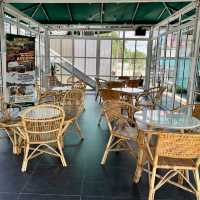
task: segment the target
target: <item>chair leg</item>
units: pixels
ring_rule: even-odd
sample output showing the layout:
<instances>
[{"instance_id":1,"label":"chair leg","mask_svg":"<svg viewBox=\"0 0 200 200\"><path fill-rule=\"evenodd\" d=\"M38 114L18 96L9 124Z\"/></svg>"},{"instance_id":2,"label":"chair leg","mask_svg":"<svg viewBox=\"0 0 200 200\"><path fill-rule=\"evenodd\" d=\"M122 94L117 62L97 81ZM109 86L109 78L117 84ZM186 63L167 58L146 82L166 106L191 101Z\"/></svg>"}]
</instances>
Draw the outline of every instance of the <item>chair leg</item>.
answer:
<instances>
[{"instance_id":1,"label":"chair leg","mask_svg":"<svg viewBox=\"0 0 200 200\"><path fill-rule=\"evenodd\" d=\"M99 127L103 116L103 113L101 113L98 121L98 125Z\"/></svg>"},{"instance_id":2,"label":"chair leg","mask_svg":"<svg viewBox=\"0 0 200 200\"><path fill-rule=\"evenodd\" d=\"M196 189L197 190L196 195L196 199L199 200L200 200L200 184L199 173L198 168L196 168L195 173Z\"/></svg>"},{"instance_id":3,"label":"chair leg","mask_svg":"<svg viewBox=\"0 0 200 200\"><path fill-rule=\"evenodd\" d=\"M57 143L58 144L58 148L60 153L60 157L63 167L66 167L67 165L64 155L62 149L60 142L59 140Z\"/></svg>"},{"instance_id":4,"label":"chair leg","mask_svg":"<svg viewBox=\"0 0 200 200\"><path fill-rule=\"evenodd\" d=\"M99 95L99 92L96 93L95 101L96 101Z\"/></svg>"},{"instance_id":5,"label":"chair leg","mask_svg":"<svg viewBox=\"0 0 200 200\"><path fill-rule=\"evenodd\" d=\"M76 119L75 121L75 125L78 133L82 141L83 139L84 141L83 133L82 135L81 129Z\"/></svg>"},{"instance_id":6,"label":"chair leg","mask_svg":"<svg viewBox=\"0 0 200 200\"><path fill-rule=\"evenodd\" d=\"M102 159L101 164L102 165L104 165L107 159L108 153L109 153L109 149L111 145L113 138L113 137L111 134L107 145Z\"/></svg>"},{"instance_id":7,"label":"chair leg","mask_svg":"<svg viewBox=\"0 0 200 200\"><path fill-rule=\"evenodd\" d=\"M28 163L28 157L30 145L28 145L30 144L26 145L24 153L24 157L22 165L22 167L21 171L24 172L26 171Z\"/></svg>"},{"instance_id":8,"label":"chair leg","mask_svg":"<svg viewBox=\"0 0 200 200\"><path fill-rule=\"evenodd\" d=\"M149 193L148 200L154 200L155 191L154 187L155 183L156 172L156 168L154 165L152 172L150 184Z\"/></svg>"}]
</instances>

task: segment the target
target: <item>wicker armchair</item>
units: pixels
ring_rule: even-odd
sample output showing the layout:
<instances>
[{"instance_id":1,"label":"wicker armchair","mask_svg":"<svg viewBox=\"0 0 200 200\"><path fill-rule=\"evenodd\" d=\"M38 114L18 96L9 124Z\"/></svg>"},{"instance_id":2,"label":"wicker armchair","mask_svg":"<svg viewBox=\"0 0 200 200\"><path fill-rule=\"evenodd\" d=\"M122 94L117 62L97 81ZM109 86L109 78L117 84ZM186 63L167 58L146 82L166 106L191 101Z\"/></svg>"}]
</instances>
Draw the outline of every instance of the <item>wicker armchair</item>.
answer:
<instances>
[{"instance_id":1,"label":"wicker armchair","mask_svg":"<svg viewBox=\"0 0 200 200\"><path fill-rule=\"evenodd\" d=\"M192 193L196 194L196 199L200 200L200 184L199 175L200 153L200 137L199 133L195 134L169 133L161 132L156 134L157 136L157 141L155 145L155 149L148 145L148 140L146 140L146 157L148 160L148 168L147 172L149 172L150 187L148 200L154 200L155 192L162 186L167 182L173 185ZM190 179L189 174L189 170L193 173L196 187L195 187ZM156 171L160 169L167 171L165 175L158 175ZM176 181L172 178L176 177L177 175L178 181ZM155 182L155 178L159 178L161 180ZM183 180L185 183L187 184L183 184Z\"/></svg>"},{"instance_id":2,"label":"wicker armchair","mask_svg":"<svg viewBox=\"0 0 200 200\"><path fill-rule=\"evenodd\" d=\"M60 158L63 166L65 167L67 166L64 155L62 149L62 143L63 135L65 131L68 127L70 123L70 121L64 123L65 114L63 108L53 105L44 104L42 105L34 106L24 111L21 117L22 119L22 124L23 128L21 130L21 135L23 135L24 151L24 157L22 167L22 172L26 172L28 161L44 153Z\"/></svg>"},{"instance_id":3,"label":"wicker armchair","mask_svg":"<svg viewBox=\"0 0 200 200\"><path fill-rule=\"evenodd\" d=\"M84 93L86 89L86 85L83 81L79 81L73 84L73 86L74 89L79 89L83 91Z\"/></svg>"},{"instance_id":4,"label":"wicker armchair","mask_svg":"<svg viewBox=\"0 0 200 200\"><path fill-rule=\"evenodd\" d=\"M147 91L144 91L146 92L140 94L137 96L136 97L135 106L139 109L144 109L146 108L151 109L155 109L156 106L159 105L164 91L165 91L166 87L154 87L156 88L151 88Z\"/></svg>"},{"instance_id":5,"label":"wicker armchair","mask_svg":"<svg viewBox=\"0 0 200 200\"><path fill-rule=\"evenodd\" d=\"M108 81L107 83L107 87L108 89L117 88L121 88L125 87L125 81Z\"/></svg>"},{"instance_id":6,"label":"wicker armchair","mask_svg":"<svg viewBox=\"0 0 200 200\"><path fill-rule=\"evenodd\" d=\"M83 135L81 131L81 129L78 123L78 119L80 115L84 110L84 94L82 90L78 89L74 89L72 90L67 92L64 97L62 105L65 112L65 119L67 120L71 120L75 125L78 133L82 140L84 139Z\"/></svg>"},{"instance_id":7,"label":"wicker armchair","mask_svg":"<svg viewBox=\"0 0 200 200\"><path fill-rule=\"evenodd\" d=\"M103 102L110 100L120 100L121 96L121 93L119 92L108 89L101 89L100 92L100 96ZM98 126L100 125L102 118L104 115L104 107L103 105L101 112L98 122Z\"/></svg>"},{"instance_id":8,"label":"wicker armchair","mask_svg":"<svg viewBox=\"0 0 200 200\"><path fill-rule=\"evenodd\" d=\"M106 88L107 82L108 81L99 78L95 78L96 82L96 91L95 102L99 96L100 97L100 101L101 103L100 90Z\"/></svg>"},{"instance_id":9,"label":"wicker armchair","mask_svg":"<svg viewBox=\"0 0 200 200\"><path fill-rule=\"evenodd\" d=\"M141 80L139 79L137 80L129 80L127 83L127 87L136 88L140 86L140 84Z\"/></svg>"},{"instance_id":10,"label":"wicker armchair","mask_svg":"<svg viewBox=\"0 0 200 200\"><path fill-rule=\"evenodd\" d=\"M57 105L61 105L63 101L64 97L64 96L66 92L49 91L48 91L47 91L42 94L40 98L38 104L44 104L44 103Z\"/></svg>"},{"instance_id":11,"label":"wicker armchair","mask_svg":"<svg viewBox=\"0 0 200 200\"><path fill-rule=\"evenodd\" d=\"M118 79L121 80L127 81L131 79L130 78L129 76L119 76Z\"/></svg>"},{"instance_id":12,"label":"wicker armchair","mask_svg":"<svg viewBox=\"0 0 200 200\"><path fill-rule=\"evenodd\" d=\"M105 107L105 114L110 134L110 137L107 145L102 159L101 164L104 165L107 159L109 153L113 151L128 151L135 157L137 157L137 142L136 144L137 136L137 130L134 125L135 125L133 118L135 110L132 105L129 104L125 102L119 101L111 101L106 103Z\"/></svg>"}]
</instances>

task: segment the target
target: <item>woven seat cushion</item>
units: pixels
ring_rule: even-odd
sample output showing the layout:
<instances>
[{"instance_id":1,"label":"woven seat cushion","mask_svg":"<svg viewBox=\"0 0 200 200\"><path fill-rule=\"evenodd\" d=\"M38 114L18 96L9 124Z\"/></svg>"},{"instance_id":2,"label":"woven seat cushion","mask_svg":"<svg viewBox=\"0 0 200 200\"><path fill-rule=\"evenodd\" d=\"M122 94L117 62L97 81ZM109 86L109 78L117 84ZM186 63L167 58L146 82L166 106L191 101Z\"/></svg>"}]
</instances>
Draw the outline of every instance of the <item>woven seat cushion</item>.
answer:
<instances>
[{"instance_id":1,"label":"woven seat cushion","mask_svg":"<svg viewBox=\"0 0 200 200\"><path fill-rule=\"evenodd\" d=\"M158 165L161 166L169 166L169 168L174 168L181 169L185 167L194 168L195 168L195 164L192 159L181 159L166 157L159 157L158 161Z\"/></svg>"},{"instance_id":2,"label":"woven seat cushion","mask_svg":"<svg viewBox=\"0 0 200 200\"><path fill-rule=\"evenodd\" d=\"M119 120L114 120L112 123L112 127L114 132L120 136L120 135L127 138L128 139L136 140L137 136L137 129L133 127L131 127L127 121L123 119L117 119Z\"/></svg>"},{"instance_id":3,"label":"woven seat cushion","mask_svg":"<svg viewBox=\"0 0 200 200\"><path fill-rule=\"evenodd\" d=\"M66 107L65 105L64 109L65 113L65 120L68 120L78 117L80 108L78 106L76 107L72 107L68 106Z\"/></svg>"}]
</instances>

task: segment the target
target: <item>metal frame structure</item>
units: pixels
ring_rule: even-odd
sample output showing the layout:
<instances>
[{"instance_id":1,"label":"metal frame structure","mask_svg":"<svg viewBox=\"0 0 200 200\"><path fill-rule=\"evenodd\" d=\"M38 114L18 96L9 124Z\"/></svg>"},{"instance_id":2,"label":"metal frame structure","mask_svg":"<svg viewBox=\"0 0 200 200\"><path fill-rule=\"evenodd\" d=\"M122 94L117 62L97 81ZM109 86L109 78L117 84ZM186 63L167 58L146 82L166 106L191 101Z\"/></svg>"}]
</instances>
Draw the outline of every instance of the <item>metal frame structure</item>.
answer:
<instances>
[{"instance_id":1,"label":"metal frame structure","mask_svg":"<svg viewBox=\"0 0 200 200\"><path fill-rule=\"evenodd\" d=\"M36 36L38 43L38 59L37 57L38 63L40 80L41 84L47 82L42 79L49 73L50 59L50 39L55 38L72 38L72 65L75 57L74 52L74 41L77 39L95 39L97 47L96 50L96 76L100 76L100 46L101 40L108 39L112 41L115 40L123 40L123 50L125 49L125 40L141 40L137 38L100 38L98 33L97 37L81 37L57 35L49 35L50 31L76 31L77 29L81 31L97 31L95 32L104 31L126 31L133 30L139 26L143 26L147 29L151 29L150 36L148 40L147 62L145 82L145 88L148 89L151 82L154 86L157 84L155 78L152 83L151 81L152 72L152 68L154 75L159 76L160 67L161 67L159 62L161 58L167 59L167 55L166 51L167 47L167 35L173 33L178 33L176 37L176 52L175 56L176 62L176 77L178 72L177 71L179 64L179 51L181 36L181 30L190 27L193 29L193 40L192 42L190 74L188 80L187 102L192 103L194 99L195 83L195 79L197 71L197 65L199 61L200 33L200 10L198 1L193 0L192 2L182 9L173 14L169 9L165 8L171 16L154 26L142 24L138 25L125 25L127 24L117 25L59 25L61 24L53 25L42 25L32 19L10 5L11 2L26 3L32 2L32 0L5 0L1 5L0 21L1 37L1 51L2 65L5 66L1 68L2 73L5 73L6 57L5 25L7 23L17 26L17 34L20 34L20 29L22 29L26 32ZM103 3L108 3L108 0L101 0L103 1L95 0L59 0L55 3L101 3L101 13L103 16ZM112 3L132 2L130 3L138 2L138 0L116 0ZM37 1L37 0L33 2L39 4L43 3L54 3L54 0L43 0ZM181 18L193 10L197 11L193 15L189 16L185 19ZM161 42L164 43L164 54L162 58L161 53L160 48ZM175 107L174 101L176 100L175 88L172 94L173 100L173 107ZM161 2L158 0L142 0L139 2ZM5 12L15 17L16 18L5 17L3 12ZM174 1L174 0L162 0L163 4ZM167 69L166 63L164 63L163 68ZM4 78L2 87L5 87ZM182 2L188 0L176 0ZM156 36L154 32L160 32ZM165 32L161 32L164 27ZM122 63L122 72L124 67ZM132 19L134 19L134 15L133 13ZM175 80L174 85L176 85L176 79ZM43 47L44 51L40 48Z\"/></svg>"}]
</instances>

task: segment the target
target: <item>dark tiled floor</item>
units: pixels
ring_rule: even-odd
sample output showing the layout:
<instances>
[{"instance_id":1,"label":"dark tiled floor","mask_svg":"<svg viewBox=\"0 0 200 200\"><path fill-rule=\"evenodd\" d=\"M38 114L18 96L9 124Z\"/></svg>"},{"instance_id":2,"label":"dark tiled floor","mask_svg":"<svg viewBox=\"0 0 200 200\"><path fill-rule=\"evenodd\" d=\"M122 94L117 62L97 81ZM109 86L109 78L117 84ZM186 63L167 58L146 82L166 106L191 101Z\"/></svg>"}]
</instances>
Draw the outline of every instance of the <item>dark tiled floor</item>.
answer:
<instances>
[{"instance_id":1,"label":"dark tiled floor","mask_svg":"<svg viewBox=\"0 0 200 200\"><path fill-rule=\"evenodd\" d=\"M134 172L136 163L130 156L125 153L112 153L109 157L105 167L101 167L100 163L105 146L108 139L107 127L103 121L101 127L96 126L99 115L100 107L98 103L95 103L93 94L86 97L86 110L82 115L79 121L83 132L85 136L85 140L81 142L77 134L72 129L66 134L65 141L65 157L69 164L67 168L62 168L60 161L55 158L44 155L29 162L27 173L21 173L22 156L17 156L13 155L9 140L0 140L0 200L73 200L143 200L147 199L148 189L148 185L147 176L144 174L139 184L133 184L131 179ZM195 197L170 185L166 185L156 193L156 200L193 200Z\"/></svg>"}]
</instances>

